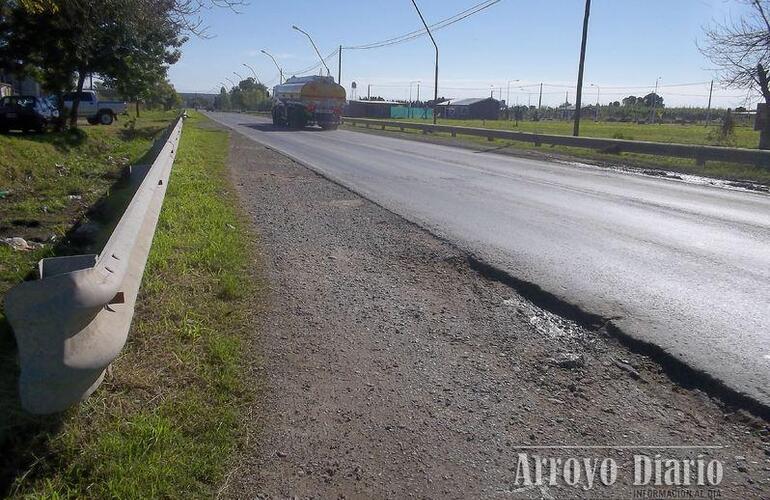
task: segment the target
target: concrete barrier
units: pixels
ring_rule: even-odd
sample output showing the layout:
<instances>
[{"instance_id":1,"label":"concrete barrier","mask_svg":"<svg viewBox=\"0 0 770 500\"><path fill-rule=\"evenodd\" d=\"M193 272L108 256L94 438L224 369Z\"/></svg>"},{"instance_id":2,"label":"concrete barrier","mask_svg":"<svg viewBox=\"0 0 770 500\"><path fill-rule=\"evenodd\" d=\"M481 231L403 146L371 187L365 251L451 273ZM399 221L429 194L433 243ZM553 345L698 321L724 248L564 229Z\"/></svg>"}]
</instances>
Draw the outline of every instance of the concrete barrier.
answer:
<instances>
[{"instance_id":1,"label":"concrete barrier","mask_svg":"<svg viewBox=\"0 0 770 500\"><path fill-rule=\"evenodd\" d=\"M130 174L140 184L100 255L82 255L44 259L39 262L39 279L18 284L8 292L5 302L5 311L17 341L21 368L19 388L23 408L31 413L44 414L59 412L88 397L102 382L106 369L118 355L125 344L133 315L135 303L181 134L183 120L181 116L167 131L155 161L147 169L136 169Z\"/></svg>"},{"instance_id":2,"label":"concrete barrier","mask_svg":"<svg viewBox=\"0 0 770 500\"><path fill-rule=\"evenodd\" d=\"M751 164L770 169L770 151L764 150L685 144L584 137L529 133L509 130L426 124L421 123L345 117L344 124L362 124L366 126L392 127L402 130L408 129L421 131L425 134L433 132L449 133L454 138L457 134L484 137L490 140L499 139L528 142L537 146L548 144L592 149L612 153L625 152L694 159L697 164L701 165L708 161L719 161Z\"/></svg>"}]
</instances>

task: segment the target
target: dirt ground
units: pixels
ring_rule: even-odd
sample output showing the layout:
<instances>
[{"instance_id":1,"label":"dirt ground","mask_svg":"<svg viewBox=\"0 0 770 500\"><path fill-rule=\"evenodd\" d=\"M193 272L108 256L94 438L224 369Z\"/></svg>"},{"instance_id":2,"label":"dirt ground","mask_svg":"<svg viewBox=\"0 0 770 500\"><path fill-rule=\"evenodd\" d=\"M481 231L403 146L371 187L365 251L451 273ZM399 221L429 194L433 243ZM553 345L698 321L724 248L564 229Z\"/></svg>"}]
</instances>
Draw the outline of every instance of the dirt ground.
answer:
<instances>
[{"instance_id":1,"label":"dirt ground","mask_svg":"<svg viewBox=\"0 0 770 500\"><path fill-rule=\"evenodd\" d=\"M225 497L466 498L653 498L653 494L667 494L666 498L770 498L770 430L766 421L725 406L702 393L671 382L655 361L630 352L603 331L589 330L532 305L510 288L472 271L465 254L401 218L255 142L233 132L230 155L233 182L260 238L271 286L271 306L253 338L254 355L263 360L253 368L253 383L264 385L263 398L250 410L249 437L222 490ZM634 455L721 462L724 477L719 485L670 487L634 486ZM617 481L606 487L597 478L589 489L585 473L571 487L557 466L555 485L545 472L544 485L524 483L523 452L531 469L536 458L615 460ZM577 448L537 448L569 445Z\"/></svg>"}]
</instances>

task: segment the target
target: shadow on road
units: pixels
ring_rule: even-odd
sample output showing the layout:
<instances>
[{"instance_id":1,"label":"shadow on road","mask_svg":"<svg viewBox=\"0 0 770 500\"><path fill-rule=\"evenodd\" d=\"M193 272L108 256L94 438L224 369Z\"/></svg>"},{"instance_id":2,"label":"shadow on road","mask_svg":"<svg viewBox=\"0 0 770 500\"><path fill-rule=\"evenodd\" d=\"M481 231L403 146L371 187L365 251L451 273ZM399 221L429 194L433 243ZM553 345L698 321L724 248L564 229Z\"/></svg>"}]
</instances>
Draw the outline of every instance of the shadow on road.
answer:
<instances>
[{"instance_id":1,"label":"shadow on road","mask_svg":"<svg viewBox=\"0 0 770 500\"><path fill-rule=\"evenodd\" d=\"M316 132L320 132L324 130L319 127L306 127L299 129L291 129L287 127L279 127L274 125L270 123L240 123L239 125L257 130L263 132L294 132L299 131Z\"/></svg>"}]
</instances>

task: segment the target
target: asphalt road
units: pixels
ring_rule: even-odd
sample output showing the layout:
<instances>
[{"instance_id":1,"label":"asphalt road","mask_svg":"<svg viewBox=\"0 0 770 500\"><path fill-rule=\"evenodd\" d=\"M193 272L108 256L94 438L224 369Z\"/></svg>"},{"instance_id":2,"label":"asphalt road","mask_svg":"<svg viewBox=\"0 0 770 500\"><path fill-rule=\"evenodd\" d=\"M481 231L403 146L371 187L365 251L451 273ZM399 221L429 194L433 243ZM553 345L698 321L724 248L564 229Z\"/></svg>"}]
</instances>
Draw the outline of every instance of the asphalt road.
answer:
<instances>
[{"instance_id":1,"label":"asphalt road","mask_svg":"<svg viewBox=\"0 0 770 500\"><path fill-rule=\"evenodd\" d=\"M613 324L631 336L655 344L697 370L706 372L730 387L770 408L770 199L768 195L619 172L595 167L519 158L350 131L288 130L275 129L264 119L242 114L210 113L211 118L251 138L287 154L511 274L593 314L612 319Z\"/></svg>"}]
</instances>

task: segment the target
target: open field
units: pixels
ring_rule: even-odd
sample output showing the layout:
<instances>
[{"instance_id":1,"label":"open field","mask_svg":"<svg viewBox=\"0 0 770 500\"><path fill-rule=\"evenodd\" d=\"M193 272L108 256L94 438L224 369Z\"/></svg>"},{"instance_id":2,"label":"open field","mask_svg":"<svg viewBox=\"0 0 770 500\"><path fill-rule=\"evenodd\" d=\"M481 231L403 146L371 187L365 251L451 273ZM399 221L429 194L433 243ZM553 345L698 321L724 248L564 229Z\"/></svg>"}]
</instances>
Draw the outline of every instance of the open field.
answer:
<instances>
[{"instance_id":1,"label":"open field","mask_svg":"<svg viewBox=\"0 0 770 500\"><path fill-rule=\"evenodd\" d=\"M253 390L240 384L241 364L240 338L250 326L245 303L260 286L259 280L247 270L247 263L252 267L250 238L241 222L225 172L228 134L208 128L204 119L194 114L186 124L147 266L128 343L99 390L84 403L58 416L36 417L23 414L19 409L15 390L15 355L10 331L5 323L1 335L4 373L1 396L3 421L0 436L4 451L2 465L2 492L12 497L79 498L136 498L171 497L183 491L188 495L210 497L223 478L228 456L239 435L240 409ZM17 264L16 279L20 279L39 255L28 253ZM3 276L7 287L15 277L8 269ZM157 117L159 126L166 124L171 115ZM105 145L103 155L114 151Z\"/></svg>"},{"instance_id":2,"label":"open field","mask_svg":"<svg viewBox=\"0 0 770 500\"><path fill-rule=\"evenodd\" d=\"M596 122L585 116L581 121L580 128L581 136L659 142L663 142L756 148L759 140L759 132L747 126L735 126L734 142L718 141L716 127L697 124L643 124L619 122ZM572 135L573 121L555 120L527 121L489 120L461 120L439 119L439 124L459 126L517 130L515 131L560 135ZM408 121L432 123L432 120L409 119Z\"/></svg>"},{"instance_id":3,"label":"open field","mask_svg":"<svg viewBox=\"0 0 770 500\"><path fill-rule=\"evenodd\" d=\"M710 161L703 165L696 165L693 159L657 156L633 153L612 154L591 149L560 146L535 146L529 142L498 140L489 143L486 138L459 134L454 139L447 133L437 133L426 135L416 130L399 131L390 129L385 132L369 128L368 132L394 134L400 137L469 147L479 149L515 154L519 151L537 156L558 157L569 160L587 160L602 165L660 169L689 174L738 181L748 181L770 184L770 169L743 164ZM641 125L629 123L607 122L596 123L586 120L581 125L581 136L616 138L673 143L727 145L709 139L715 130L699 125L675 125L667 124ZM571 136L572 122L562 121L519 122L518 128L513 121L496 120L442 120L438 123L447 125L501 129L509 129L517 131ZM736 127L735 143L728 146L755 148L758 140L758 133L746 127ZM346 125L349 130L367 130L360 126L356 128ZM433 123L429 120L403 120L424 123Z\"/></svg>"}]
</instances>

